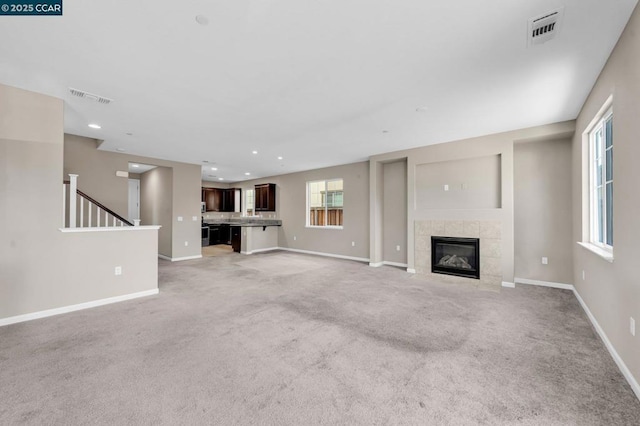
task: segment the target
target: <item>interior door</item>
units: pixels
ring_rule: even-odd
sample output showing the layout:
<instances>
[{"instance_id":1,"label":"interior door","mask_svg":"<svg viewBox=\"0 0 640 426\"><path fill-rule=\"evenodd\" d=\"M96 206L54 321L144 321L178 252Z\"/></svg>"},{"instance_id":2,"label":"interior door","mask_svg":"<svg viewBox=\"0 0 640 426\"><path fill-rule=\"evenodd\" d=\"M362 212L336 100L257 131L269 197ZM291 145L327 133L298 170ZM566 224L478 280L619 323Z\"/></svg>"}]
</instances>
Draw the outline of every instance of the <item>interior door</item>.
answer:
<instances>
[{"instance_id":1,"label":"interior door","mask_svg":"<svg viewBox=\"0 0 640 426\"><path fill-rule=\"evenodd\" d=\"M137 179L128 179L128 220L133 223L134 219L140 219L140 181Z\"/></svg>"}]
</instances>

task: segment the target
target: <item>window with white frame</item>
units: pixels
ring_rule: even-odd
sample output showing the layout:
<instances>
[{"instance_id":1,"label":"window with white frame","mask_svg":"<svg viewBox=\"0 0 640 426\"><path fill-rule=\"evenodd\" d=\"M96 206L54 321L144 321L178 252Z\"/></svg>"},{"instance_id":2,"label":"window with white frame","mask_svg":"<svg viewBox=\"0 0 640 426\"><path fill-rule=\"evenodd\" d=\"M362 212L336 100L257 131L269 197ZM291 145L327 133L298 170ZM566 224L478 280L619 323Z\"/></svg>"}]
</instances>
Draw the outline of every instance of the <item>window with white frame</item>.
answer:
<instances>
[{"instance_id":1,"label":"window with white frame","mask_svg":"<svg viewBox=\"0 0 640 426\"><path fill-rule=\"evenodd\" d=\"M253 189L249 189L245 191L245 213L251 217L254 213L254 191Z\"/></svg>"},{"instance_id":2,"label":"window with white frame","mask_svg":"<svg viewBox=\"0 0 640 426\"><path fill-rule=\"evenodd\" d=\"M343 183L343 179L333 179L329 180L313 181L307 183L307 227L341 228L343 225L343 204L344 198Z\"/></svg>"},{"instance_id":3,"label":"window with white frame","mask_svg":"<svg viewBox=\"0 0 640 426\"><path fill-rule=\"evenodd\" d=\"M590 167L590 238L589 242L607 250L613 250L613 113L610 108L596 120L595 124L589 133Z\"/></svg>"}]
</instances>

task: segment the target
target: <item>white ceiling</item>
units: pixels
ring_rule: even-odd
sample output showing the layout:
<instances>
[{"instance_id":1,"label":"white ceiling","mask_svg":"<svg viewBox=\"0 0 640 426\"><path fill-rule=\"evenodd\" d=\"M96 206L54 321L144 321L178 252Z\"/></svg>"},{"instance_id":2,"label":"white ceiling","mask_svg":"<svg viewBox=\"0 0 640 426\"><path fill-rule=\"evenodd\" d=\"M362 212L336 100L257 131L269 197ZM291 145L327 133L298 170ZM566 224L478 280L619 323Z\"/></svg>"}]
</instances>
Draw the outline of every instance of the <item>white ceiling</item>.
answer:
<instances>
[{"instance_id":1,"label":"white ceiling","mask_svg":"<svg viewBox=\"0 0 640 426\"><path fill-rule=\"evenodd\" d=\"M139 163L129 162L128 165L128 172L131 173L141 174L156 168L158 166Z\"/></svg>"},{"instance_id":2,"label":"white ceiling","mask_svg":"<svg viewBox=\"0 0 640 426\"><path fill-rule=\"evenodd\" d=\"M104 140L99 149L200 164L211 162L203 173L208 180L235 181L364 160L374 154L561 121L575 118L638 0L460 0L438 1L329 0L319 1L280 0L186 1L147 0L65 1L63 17L0 17L0 82L65 99L65 132ZM555 40L527 49L527 19L565 6L563 24ZM114 99L108 106L69 95L69 86ZM208 26L196 23L197 14L208 17ZM98 130L87 127L90 122L103 126Z\"/></svg>"}]
</instances>

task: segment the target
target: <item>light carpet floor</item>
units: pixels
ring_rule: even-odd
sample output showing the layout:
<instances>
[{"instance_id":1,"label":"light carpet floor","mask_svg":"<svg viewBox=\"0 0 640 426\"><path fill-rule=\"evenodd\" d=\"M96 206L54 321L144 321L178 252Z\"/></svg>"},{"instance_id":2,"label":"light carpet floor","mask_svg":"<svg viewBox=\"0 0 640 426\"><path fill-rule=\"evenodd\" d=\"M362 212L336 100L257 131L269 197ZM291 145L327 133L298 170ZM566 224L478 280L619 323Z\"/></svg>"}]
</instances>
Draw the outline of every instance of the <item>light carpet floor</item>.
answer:
<instances>
[{"instance_id":1,"label":"light carpet floor","mask_svg":"<svg viewBox=\"0 0 640 426\"><path fill-rule=\"evenodd\" d=\"M160 295L0 328L0 424L121 424L310 425L314 424L509 425L639 425L640 405L570 291L524 286L496 293L463 286L430 282L391 267L372 268L360 263L281 252L246 256L238 254L175 263L159 261Z\"/></svg>"}]
</instances>

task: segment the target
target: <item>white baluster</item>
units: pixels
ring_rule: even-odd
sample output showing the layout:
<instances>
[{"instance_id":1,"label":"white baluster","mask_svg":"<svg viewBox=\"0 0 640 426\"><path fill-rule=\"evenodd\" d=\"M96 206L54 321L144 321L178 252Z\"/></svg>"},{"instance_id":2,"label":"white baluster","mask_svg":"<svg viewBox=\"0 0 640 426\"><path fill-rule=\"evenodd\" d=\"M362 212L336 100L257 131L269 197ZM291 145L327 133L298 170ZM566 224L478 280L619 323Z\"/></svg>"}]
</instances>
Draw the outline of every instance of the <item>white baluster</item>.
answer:
<instances>
[{"instance_id":1,"label":"white baluster","mask_svg":"<svg viewBox=\"0 0 640 426\"><path fill-rule=\"evenodd\" d=\"M106 227L110 226L108 224L108 214L105 210L105 216L104 220L105 226Z\"/></svg>"},{"instance_id":2,"label":"white baluster","mask_svg":"<svg viewBox=\"0 0 640 426\"><path fill-rule=\"evenodd\" d=\"M88 202L88 227L92 227L92 206L93 206L91 202Z\"/></svg>"},{"instance_id":3,"label":"white baluster","mask_svg":"<svg viewBox=\"0 0 640 426\"><path fill-rule=\"evenodd\" d=\"M78 174L69 174L70 180L70 184L69 193L70 197L69 216L69 228L76 228L76 206L77 182Z\"/></svg>"},{"instance_id":4,"label":"white baluster","mask_svg":"<svg viewBox=\"0 0 640 426\"><path fill-rule=\"evenodd\" d=\"M96 207L96 222L97 220L96 226L99 227L100 227L100 209L97 205Z\"/></svg>"},{"instance_id":5,"label":"white baluster","mask_svg":"<svg viewBox=\"0 0 640 426\"><path fill-rule=\"evenodd\" d=\"M84 227L84 198L82 197L80 197L80 226L81 228Z\"/></svg>"},{"instance_id":6,"label":"white baluster","mask_svg":"<svg viewBox=\"0 0 640 426\"><path fill-rule=\"evenodd\" d=\"M63 183L63 200L62 219L62 227L65 228L66 226L65 220L66 218L66 184Z\"/></svg>"}]
</instances>

